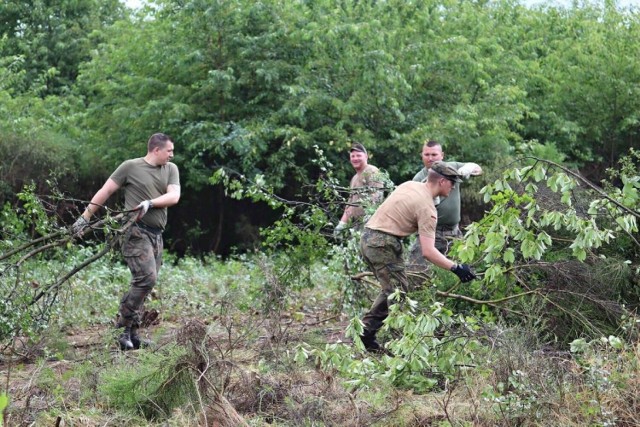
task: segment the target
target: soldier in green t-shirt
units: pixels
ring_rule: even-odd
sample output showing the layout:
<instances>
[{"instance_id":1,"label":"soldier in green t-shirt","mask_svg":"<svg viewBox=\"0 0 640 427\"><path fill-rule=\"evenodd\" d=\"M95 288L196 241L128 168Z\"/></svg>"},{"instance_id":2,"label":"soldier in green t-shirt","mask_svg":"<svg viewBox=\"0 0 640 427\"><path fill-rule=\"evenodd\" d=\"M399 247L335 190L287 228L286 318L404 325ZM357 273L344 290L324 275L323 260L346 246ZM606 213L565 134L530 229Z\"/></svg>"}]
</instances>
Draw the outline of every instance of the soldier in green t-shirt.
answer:
<instances>
[{"instance_id":1,"label":"soldier in green t-shirt","mask_svg":"<svg viewBox=\"0 0 640 427\"><path fill-rule=\"evenodd\" d=\"M113 193L122 188L124 192L126 210L137 212L133 226L128 229L126 238L122 245L122 252L132 275L129 292L121 299L119 313L118 326L124 329L118 340L121 350L128 350L137 348L148 343L139 336L138 332L145 299L155 285L162 260L163 241L162 234L167 222L167 208L178 203L181 194L178 167L170 162L174 153L174 144L170 137L161 133L156 133L149 138L147 145L147 153L145 157L126 160L113 172L72 227L74 233L80 235L90 224L90 219L106 202Z\"/></svg>"},{"instance_id":2,"label":"soldier in green t-shirt","mask_svg":"<svg viewBox=\"0 0 640 427\"><path fill-rule=\"evenodd\" d=\"M434 200L438 214L435 246L440 252L446 255L452 240L463 236L458 226L461 219L461 206L460 183L456 183L450 194L446 197L441 197ZM423 259L419 239L410 249L407 264L407 270L411 278L412 287L415 287L423 282L429 269L429 265ZM413 181L421 182L425 180L431 167L434 163L443 161L444 153L440 142L433 140L428 140L423 144L421 156L424 166L414 177ZM465 179L482 174L482 169L478 164L469 162L442 162L456 170Z\"/></svg>"}]
</instances>

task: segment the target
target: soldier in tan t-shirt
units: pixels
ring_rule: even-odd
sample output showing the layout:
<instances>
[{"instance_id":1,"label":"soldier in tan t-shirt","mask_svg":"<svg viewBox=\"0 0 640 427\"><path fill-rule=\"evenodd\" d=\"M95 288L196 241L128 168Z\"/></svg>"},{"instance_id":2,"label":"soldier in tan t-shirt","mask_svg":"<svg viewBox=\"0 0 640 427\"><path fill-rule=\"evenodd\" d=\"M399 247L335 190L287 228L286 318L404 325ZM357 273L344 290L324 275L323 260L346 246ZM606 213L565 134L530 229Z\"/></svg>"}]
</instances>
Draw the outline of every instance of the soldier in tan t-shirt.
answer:
<instances>
[{"instance_id":1,"label":"soldier in tan t-shirt","mask_svg":"<svg viewBox=\"0 0 640 427\"><path fill-rule=\"evenodd\" d=\"M439 162L432 165L425 182L408 181L398 186L380 206L366 224L360 242L362 255L365 261L372 270L381 285L381 291L370 309L363 318L364 330L361 340L368 351L380 351L380 346L375 338L377 331L382 327L384 319L388 316L388 297L398 288L405 292L409 288L402 254L403 248L401 238L405 237L417 232L421 245L424 258L442 268L452 270L464 283L473 280L475 276L467 265L458 265L449 259L435 248L435 241L437 214L433 199L438 196L446 197L460 177L458 171Z\"/></svg>"},{"instance_id":2,"label":"soldier in tan t-shirt","mask_svg":"<svg viewBox=\"0 0 640 427\"><path fill-rule=\"evenodd\" d=\"M350 182L350 196L342 216L334 231L336 237L350 225L358 227L364 222L363 219L365 215L365 207L372 203L377 203L381 201L383 197L383 183L381 179L379 169L375 166L368 164L368 154L364 146L360 143L353 143L350 149L350 161L356 173L352 178Z\"/></svg>"}]
</instances>

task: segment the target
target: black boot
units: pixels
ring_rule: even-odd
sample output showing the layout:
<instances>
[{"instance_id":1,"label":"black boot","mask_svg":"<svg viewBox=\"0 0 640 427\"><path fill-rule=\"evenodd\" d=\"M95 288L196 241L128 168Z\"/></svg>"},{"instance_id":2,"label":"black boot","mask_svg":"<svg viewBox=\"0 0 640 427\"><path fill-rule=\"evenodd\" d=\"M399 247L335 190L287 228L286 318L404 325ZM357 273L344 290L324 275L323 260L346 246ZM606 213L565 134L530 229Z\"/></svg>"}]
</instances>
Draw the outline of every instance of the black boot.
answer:
<instances>
[{"instance_id":1,"label":"black boot","mask_svg":"<svg viewBox=\"0 0 640 427\"><path fill-rule=\"evenodd\" d=\"M123 351L131 350L134 349L134 345L131 339L131 328L129 327L124 327L124 330L117 340L120 345L120 349Z\"/></svg>"},{"instance_id":2,"label":"black boot","mask_svg":"<svg viewBox=\"0 0 640 427\"><path fill-rule=\"evenodd\" d=\"M153 345L153 342L147 339L142 338L138 333L138 328L134 326L131 330L130 338L134 349L145 348L149 347Z\"/></svg>"},{"instance_id":3,"label":"black boot","mask_svg":"<svg viewBox=\"0 0 640 427\"><path fill-rule=\"evenodd\" d=\"M361 335L360 338L366 350L370 352L380 352L381 348L380 344L376 341L375 336L376 335Z\"/></svg>"}]
</instances>

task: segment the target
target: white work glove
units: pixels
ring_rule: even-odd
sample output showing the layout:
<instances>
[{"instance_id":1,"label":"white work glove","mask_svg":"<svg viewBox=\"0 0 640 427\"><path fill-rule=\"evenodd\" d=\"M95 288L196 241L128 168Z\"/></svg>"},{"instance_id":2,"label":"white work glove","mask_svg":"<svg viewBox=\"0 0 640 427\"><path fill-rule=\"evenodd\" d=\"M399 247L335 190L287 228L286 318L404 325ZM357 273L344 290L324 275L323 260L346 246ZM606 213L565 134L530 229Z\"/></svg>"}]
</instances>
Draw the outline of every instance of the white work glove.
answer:
<instances>
[{"instance_id":1,"label":"white work glove","mask_svg":"<svg viewBox=\"0 0 640 427\"><path fill-rule=\"evenodd\" d=\"M71 228L71 230L74 235L81 234L89 225L88 221L81 215L74 223Z\"/></svg>"},{"instance_id":2,"label":"white work glove","mask_svg":"<svg viewBox=\"0 0 640 427\"><path fill-rule=\"evenodd\" d=\"M136 218L136 221L140 220L148 211L151 208L153 208L153 204L150 200L146 200L142 202L135 209L139 211L139 212Z\"/></svg>"},{"instance_id":3,"label":"white work glove","mask_svg":"<svg viewBox=\"0 0 640 427\"><path fill-rule=\"evenodd\" d=\"M342 221L339 221L339 222L334 229L333 235L336 239L341 233L341 232L347 228L347 223Z\"/></svg>"},{"instance_id":4,"label":"white work glove","mask_svg":"<svg viewBox=\"0 0 640 427\"><path fill-rule=\"evenodd\" d=\"M458 173L465 179L467 179L472 175L476 175L477 173L478 166L474 163L466 163L466 164L458 169Z\"/></svg>"},{"instance_id":5,"label":"white work glove","mask_svg":"<svg viewBox=\"0 0 640 427\"><path fill-rule=\"evenodd\" d=\"M437 206L441 203L442 200L440 196L436 196L433 200L434 201L434 205Z\"/></svg>"}]
</instances>

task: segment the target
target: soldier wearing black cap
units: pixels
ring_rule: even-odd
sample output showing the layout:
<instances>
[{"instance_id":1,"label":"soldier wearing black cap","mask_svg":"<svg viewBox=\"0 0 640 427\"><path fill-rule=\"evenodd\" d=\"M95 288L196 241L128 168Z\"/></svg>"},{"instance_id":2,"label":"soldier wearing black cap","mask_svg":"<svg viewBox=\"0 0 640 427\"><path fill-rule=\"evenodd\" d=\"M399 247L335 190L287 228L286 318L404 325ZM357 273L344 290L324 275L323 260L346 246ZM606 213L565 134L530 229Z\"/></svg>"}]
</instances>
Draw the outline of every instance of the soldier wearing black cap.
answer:
<instances>
[{"instance_id":1,"label":"soldier wearing black cap","mask_svg":"<svg viewBox=\"0 0 640 427\"><path fill-rule=\"evenodd\" d=\"M383 183L380 179L380 172L378 168L372 165L368 164L368 154L363 144L355 142L351 145L350 152L350 163L356 171L350 182L350 196L342 216L339 222L334 229L334 236L337 236L351 224L351 226L357 226L361 224L365 215L365 208L368 204L380 202L383 197Z\"/></svg>"},{"instance_id":2,"label":"soldier wearing black cap","mask_svg":"<svg viewBox=\"0 0 640 427\"><path fill-rule=\"evenodd\" d=\"M402 239L417 232L421 245L423 257L440 268L447 269L456 274L462 282L472 281L476 277L467 265L458 265L449 259L435 248L435 236L437 220L437 213L433 199L437 197L447 197L456 183L461 181L461 176L458 171L441 162L433 163L425 182L408 181L398 186L379 207L366 224L360 241L361 251L365 261L374 273L381 286L381 291L370 309L363 318L364 330L361 339L367 350L374 351L380 350L380 346L375 338L377 331L382 327L384 319L388 316L388 297L397 289L407 292L408 288L408 281L405 270Z\"/></svg>"}]
</instances>

